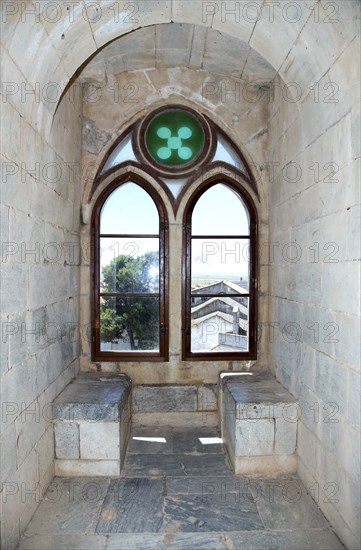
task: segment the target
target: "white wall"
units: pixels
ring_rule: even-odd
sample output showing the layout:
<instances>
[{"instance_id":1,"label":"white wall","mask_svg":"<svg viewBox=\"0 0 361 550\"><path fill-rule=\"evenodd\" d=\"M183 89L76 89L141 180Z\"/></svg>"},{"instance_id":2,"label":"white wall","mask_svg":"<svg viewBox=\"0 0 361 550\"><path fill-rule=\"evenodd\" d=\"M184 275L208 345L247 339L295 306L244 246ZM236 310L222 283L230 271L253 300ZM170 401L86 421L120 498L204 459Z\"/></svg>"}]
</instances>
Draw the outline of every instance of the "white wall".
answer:
<instances>
[{"instance_id":1,"label":"white wall","mask_svg":"<svg viewBox=\"0 0 361 550\"><path fill-rule=\"evenodd\" d=\"M359 206L360 144L357 137L360 119L360 79L358 59L360 45L359 36L353 38L333 55L317 74L310 74L310 80L303 79L301 100L294 102L286 101L282 93L285 84L280 80L275 81L276 92L275 101L270 104L270 144L269 161L277 163L275 178L270 183L270 240L273 244L274 256L270 258L270 322L277 323L274 328L274 342L271 346L271 366L279 380L299 399L302 413L298 439L298 470L307 487L312 487L311 493L318 491L318 503L348 548L360 548L360 471L359 467L360 447L359 277ZM309 87L316 83L319 88L319 101ZM304 44L301 33L299 43Z\"/></svg>"},{"instance_id":2,"label":"white wall","mask_svg":"<svg viewBox=\"0 0 361 550\"><path fill-rule=\"evenodd\" d=\"M79 243L81 110L80 97L71 90L64 96L54 119L37 93L37 81L29 81L22 71L24 43L19 44L19 49L9 48L5 35L1 58L3 87L1 110L2 125L1 140L1 250L2 254L1 277L1 383L2 401L1 434L1 546L7 550L15 548L19 537L35 510L53 475L53 430L49 405L74 375L78 367L79 343L77 333L78 318L79 270L78 261L71 260L70 253L72 246L64 243ZM72 163L73 174L65 163Z\"/></svg>"}]
</instances>

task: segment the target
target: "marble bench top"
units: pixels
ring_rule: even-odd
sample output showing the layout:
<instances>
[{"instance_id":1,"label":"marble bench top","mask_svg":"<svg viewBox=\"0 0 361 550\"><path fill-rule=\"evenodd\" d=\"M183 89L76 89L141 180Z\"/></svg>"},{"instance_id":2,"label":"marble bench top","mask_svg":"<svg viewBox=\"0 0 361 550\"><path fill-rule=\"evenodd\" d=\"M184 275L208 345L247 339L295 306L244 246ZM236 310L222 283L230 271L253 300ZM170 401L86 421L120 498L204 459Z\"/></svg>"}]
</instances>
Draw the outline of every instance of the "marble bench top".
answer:
<instances>
[{"instance_id":1,"label":"marble bench top","mask_svg":"<svg viewBox=\"0 0 361 550\"><path fill-rule=\"evenodd\" d=\"M131 385L131 380L126 375L82 373L65 388L53 402L53 419L62 420L87 420L91 421L100 420L118 420L121 415L121 410L130 393Z\"/></svg>"},{"instance_id":2,"label":"marble bench top","mask_svg":"<svg viewBox=\"0 0 361 550\"><path fill-rule=\"evenodd\" d=\"M238 417L240 412L244 413L244 409L247 409L247 417L260 417L267 416L271 408L275 417L284 415L284 408L290 405L295 405L297 401L275 378L258 376L254 376L224 377L222 381L223 388L228 394L234 404Z\"/></svg>"}]
</instances>

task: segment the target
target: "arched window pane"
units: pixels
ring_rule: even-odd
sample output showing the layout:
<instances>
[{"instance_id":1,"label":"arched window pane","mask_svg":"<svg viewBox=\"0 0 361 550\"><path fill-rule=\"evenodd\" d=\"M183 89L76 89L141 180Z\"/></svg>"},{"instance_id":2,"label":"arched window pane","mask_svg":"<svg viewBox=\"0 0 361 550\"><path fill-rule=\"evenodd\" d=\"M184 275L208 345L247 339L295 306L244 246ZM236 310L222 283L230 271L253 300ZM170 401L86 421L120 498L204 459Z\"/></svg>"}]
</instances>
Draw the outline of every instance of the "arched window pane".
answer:
<instances>
[{"instance_id":1,"label":"arched window pane","mask_svg":"<svg viewBox=\"0 0 361 550\"><path fill-rule=\"evenodd\" d=\"M105 164L102 170L102 174L112 167L117 165L123 162L129 161L133 161L137 162L133 149L131 135L123 140L115 149L110 155Z\"/></svg>"},{"instance_id":2,"label":"arched window pane","mask_svg":"<svg viewBox=\"0 0 361 550\"><path fill-rule=\"evenodd\" d=\"M192 235L230 235L237 236L244 235L249 235L249 217L243 202L237 193L236 193L224 184L217 184L206 191L199 199L193 211L192 220Z\"/></svg>"},{"instance_id":3,"label":"arched window pane","mask_svg":"<svg viewBox=\"0 0 361 550\"><path fill-rule=\"evenodd\" d=\"M107 199L102 208L100 219L100 234L159 234L159 217L157 209L152 199L148 193L138 185L131 183L126 183L117 188Z\"/></svg>"},{"instance_id":4,"label":"arched window pane","mask_svg":"<svg viewBox=\"0 0 361 550\"><path fill-rule=\"evenodd\" d=\"M189 297L187 306L186 349L193 357L215 353L248 354L250 350L250 316L252 269L253 256L251 252L250 213L240 193L229 185L220 182L211 187L200 196L195 205L190 219L191 233L187 233L188 245L187 251L190 268L186 276L188 281Z\"/></svg>"},{"instance_id":5,"label":"arched window pane","mask_svg":"<svg viewBox=\"0 0 361 550\"><path fill-rule=\"evenodd\" d=\"M233 166L242 172L246 174L246 171L243 163L239 157L232 148L227 141L220 136L218 136L217 143L217 147L213 161L220 161L225 162Z\"/></svg>"}]
</instances>

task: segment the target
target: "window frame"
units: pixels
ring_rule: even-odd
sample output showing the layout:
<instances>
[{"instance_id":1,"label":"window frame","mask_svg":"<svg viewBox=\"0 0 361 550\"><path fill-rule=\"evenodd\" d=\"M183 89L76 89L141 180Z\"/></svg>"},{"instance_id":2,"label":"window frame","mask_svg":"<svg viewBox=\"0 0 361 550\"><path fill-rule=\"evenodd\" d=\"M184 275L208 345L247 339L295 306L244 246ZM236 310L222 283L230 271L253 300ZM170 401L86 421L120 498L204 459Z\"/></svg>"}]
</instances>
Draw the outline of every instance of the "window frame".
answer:
<instances>
[{"instance_id":1,"label":"window frame","mask_svg":"<svg viewBox=\"0 0 361 550\"><path fill-rule=\"evenodd\" d=\"M92 330L91 339L91 355L92 361L111 362L135 362L139 361L146 362L164 362L169 360L169 242L168 219L166 209L162 199L153 187L142 177L133 173L128 173L123 176L116 178L103 190L97 199L93 209L91 227L91 323ZM109 196L119 187L127 182L132 182L145 190L152 199L157 209L159 217L159 338L159 351L102 351L100 333L100 303L99 299L100 291L100 216L103 205ZM130 238L130 235L125 235Z\"/></svg>"},{"instance_id":2,"label":"window frame","mask_svg":"<svg viewBox=\"0 0 361 550\"><path fill-rule=\"evenodd\" d=\"M258 247L257 243L258 223L257 211L251 197L247 191L239 182L225 174L219 173L212 176L197 186L185 205L183 213L182 278L182 299L183 303L182 318L182 361L200 361L211 360L215 361L228 360L257 360L257 325L258 319L257 288L258 266ZM224 351L210 352L191 352L191 255L192 227L191 223L193 211L200 197L209 189L218 184L224 184L236 192L244 202L248 210L250 222L250 275L248 296L249 300L249 349L245 352ZM219 238L224 237L219 234Z\"/></svg>"}]
</instances>

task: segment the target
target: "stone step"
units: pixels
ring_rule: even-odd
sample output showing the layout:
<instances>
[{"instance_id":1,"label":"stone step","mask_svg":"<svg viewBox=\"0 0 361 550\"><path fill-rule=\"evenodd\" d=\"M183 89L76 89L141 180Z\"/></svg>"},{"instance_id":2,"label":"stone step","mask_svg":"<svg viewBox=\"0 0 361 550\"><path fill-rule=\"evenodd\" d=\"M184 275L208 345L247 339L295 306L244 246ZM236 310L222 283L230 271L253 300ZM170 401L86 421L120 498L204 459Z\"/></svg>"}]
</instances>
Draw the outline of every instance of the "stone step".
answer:
<instances>
[{"instance_id":1,"label":"stone step","mask_svg":"<svg viewBox=\"0 0 361 550\"><path fill-rule=\"evenodd\" d=\"M184 427L218 426L218 420L217 385L211 384L209 385L144 385L134 386L133 391L133 425L158 426Z\"/></svg>"}]
</instances>

